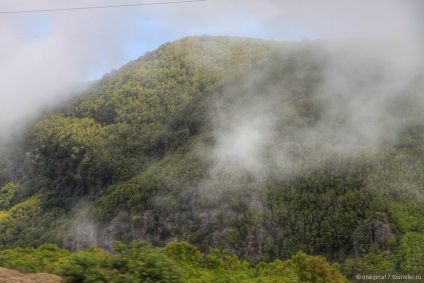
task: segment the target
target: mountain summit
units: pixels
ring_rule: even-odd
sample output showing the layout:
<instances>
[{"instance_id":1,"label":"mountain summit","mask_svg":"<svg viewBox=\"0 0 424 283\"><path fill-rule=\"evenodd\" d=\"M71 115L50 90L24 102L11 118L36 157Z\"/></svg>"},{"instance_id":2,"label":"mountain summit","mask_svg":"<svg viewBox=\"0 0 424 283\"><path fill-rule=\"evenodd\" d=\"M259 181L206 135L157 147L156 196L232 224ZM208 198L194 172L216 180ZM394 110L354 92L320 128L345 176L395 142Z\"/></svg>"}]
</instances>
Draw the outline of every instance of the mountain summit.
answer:
<instances>
[{"instance_id":1,"label":"mountain summit","mask_svg":"<svg viewBox=\"0 0 424 283\"><path fill-rule=\"evenodd\" d=\"M174 240L188 241L206 252L218 246L252 262L290 257L299 251L324 255L335 261L344 262L349 276L359 264L367 269L367 255L373 256L376 269L423 271L416 260L423 260L421 253L408 249L424 236L423 186L422 175L424 167L422 74L398 72L398 63L387 57L371 56L380 43L309 41L291 43L242 38L201 36L184 38L164 45L108 74L71 102L34 123L20 141L3 147L0 162L0 228L0 248L54 243L73 250L81 250L93 244L108 249L114 241L147 240L158 247ZM354 236L364 258L348 258L353 246L353 236L358 227L374 221L376 211L382 224L393 227L394 236L377 243L370 243Z\"/></svg>"}]
</instances>

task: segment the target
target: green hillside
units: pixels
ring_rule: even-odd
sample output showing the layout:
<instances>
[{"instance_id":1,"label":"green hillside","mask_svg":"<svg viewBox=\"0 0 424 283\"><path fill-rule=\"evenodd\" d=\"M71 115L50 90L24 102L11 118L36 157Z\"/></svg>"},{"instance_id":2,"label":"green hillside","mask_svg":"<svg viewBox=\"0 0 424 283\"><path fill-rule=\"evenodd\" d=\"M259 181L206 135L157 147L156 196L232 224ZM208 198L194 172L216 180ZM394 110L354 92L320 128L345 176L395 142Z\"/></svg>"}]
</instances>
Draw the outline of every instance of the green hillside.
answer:
<instances>
[{"instance_id":1,"label":"green hillside","mask_svg":"<svg viewBox=\"0 0 424 283\"><path fill-rule=\"evenodd\" d=\"M253 264L300 257L299 251L312 255L321 255L332 261L342 263L342 271L349 277L360 271L422 272L424 264L424 186L424 120L420 96L424 88L422 77L413 78L401 87L385 86L394 80L382 64L366 64L349 44L342 45L334 52L321 42L284 43L252 39L201 36L185 38L162 46L106 75L87 91L63 107L35 122L22 137L0 148L0 250L53 243L73 251L80 251L94 245L110 250L114 241L127 242L145 240L161 248L173 241L187 241L206 254L218 248Z\"/></svg>"}]
</instances>

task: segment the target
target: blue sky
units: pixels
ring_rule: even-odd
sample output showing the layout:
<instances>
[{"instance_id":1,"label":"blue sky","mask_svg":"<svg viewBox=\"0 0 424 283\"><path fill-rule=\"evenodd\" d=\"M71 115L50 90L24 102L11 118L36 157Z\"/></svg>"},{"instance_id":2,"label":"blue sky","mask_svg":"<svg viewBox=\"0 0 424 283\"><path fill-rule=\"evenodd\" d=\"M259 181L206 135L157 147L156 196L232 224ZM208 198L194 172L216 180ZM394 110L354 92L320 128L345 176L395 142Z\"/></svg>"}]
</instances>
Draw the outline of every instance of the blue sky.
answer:
<instances>
[{"instance_id":1,"label":"blue sky","mask_svg":"<svg viewBox=\"0 0 424 283\"><path fill-rule=\"evenodd\" d=\"M0 35L2 39L0 49L0 124L31 113L38 108L53 104L62 97L64 85L75 82L98 79L104 74L156 48L161 44L189 35L229 35L293 41L305 39L414 34L420 31L423 17L419 0L314 0L210 0L206 2L107 9L17 14L0 14ZM1 0L0 11L8 11L142 3L161 2L161 0Z\"/></svg>"},{"instance_id":2,"label":"blue sky","mask_svg":"<svg viewBox=\"0 0 424 283\"><path fill-rule=\"evenodd\" d=\"M290 41L308 38L344 37L393 33L403 33L412 31L414 27L412 12L414 8L413 1L336 1L332 0L318 1L295 0L290 1L266 0L210 0L206 2L106 9L98 10L71 11L5 15L0 16L0 29L7 29L6 36L18 38L12 49L30 44L45 45L46 53L55 52L72 53L72 60L85 60L88 65L79 70L80 76L77 80L89 80L98 78L106 72L142 55L164 43L184 36L205 34L256 37ZM0 6L1 11L108 5L158 2L162 1L77 0L72 1L56 0L2 0ZM60 44L59 40L70 45L59 48L53 44ZM71 52L75 43L79 52ZM48 60L50 54L43 54Z\"/></svg>"}]
</instances>

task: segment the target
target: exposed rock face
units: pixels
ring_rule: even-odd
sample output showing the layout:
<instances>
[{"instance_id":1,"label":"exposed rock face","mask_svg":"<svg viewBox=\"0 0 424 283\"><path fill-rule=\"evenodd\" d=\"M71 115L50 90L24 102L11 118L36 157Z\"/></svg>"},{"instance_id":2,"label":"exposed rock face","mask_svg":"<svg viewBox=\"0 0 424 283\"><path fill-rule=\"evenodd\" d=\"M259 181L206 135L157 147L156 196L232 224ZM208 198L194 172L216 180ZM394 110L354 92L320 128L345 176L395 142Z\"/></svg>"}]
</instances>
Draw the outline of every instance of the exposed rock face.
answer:
<instances>
[{"instance_id":1,"label":"exposed rock face","mask_svg":"<svg viewBox=\"0 0 424 283\"><path fill-rule=\"evenodd\" d=\"M237 227L233 227L228 223L224 226L220 221L226 221L230 222L237 218L237 214L227 210L225 215L221 209L212 209L207 211L201 211L193 212L194 218L189 217L185 214L180 214L171 212L163 213L152 210L147 210L140 214L131 214L122 210L108 223L96 223L92 222L88 219L79 221L73 226L73 236L70 240L70 247L72 251L80 251L86 249L91 245L95 245L107 250L111 249L114 241L137 241L144 240L156 244L163 245L170 241L174 241L183 240L199 244L200 242L204 245L200 249L211 252L213 247L219 246L222 249L237 253L255 260L260 260L265 253L269 250L269 236L266 242L268 231L263 227L242 232L239 232ZM234 238L238 239L237 243L231 242ZM219 229L220 224L223 228Z\"/></svg>"},{"instance_id":2,"label":"exposed rock face","mask_svg":"<svg viewBox=\"0 0 424 283\"><path fill-rule=\"evenodd\" d=\"M130 233L131 229L131 225L129 221L129 213L122 211L118 213L118 215L111 220L110 224L105 227L98 228L101 232L97 234L101 237L97 239L97 244L101 247L106 248L110 248L114 241L117 241L129 238L128 234Z\"/></svg>"},{"instance_id":3,"label":"exposed rock face","mask_svg":"<svg viewBox=\"0 0 424 283\"><path fill-rule=\"evenodd\" d=\"M77 251L77 252L85 249L91 245L97 245L97 241L96 239L97 233L95 225L91 222L85 221L86 222L81 222L76 224L74 228L75 232L75 237L72 241L71 248L72 251Z\"/></svg>"},{"instance_id":4,"label":"exposed rock face","mask_svg":"<svg viewBox=\"0 0 424 283\"><path fill-rule=\"evenodd\" d=\"M366 245L371 246L369 245L377 244L383 241L387 241L390 238L394 236L389 225L382 222L378 220L374 220L360 227L355 231L353 238L353 257L362 257L364 252L361 246Z\"/></svg>"}]
</instances>

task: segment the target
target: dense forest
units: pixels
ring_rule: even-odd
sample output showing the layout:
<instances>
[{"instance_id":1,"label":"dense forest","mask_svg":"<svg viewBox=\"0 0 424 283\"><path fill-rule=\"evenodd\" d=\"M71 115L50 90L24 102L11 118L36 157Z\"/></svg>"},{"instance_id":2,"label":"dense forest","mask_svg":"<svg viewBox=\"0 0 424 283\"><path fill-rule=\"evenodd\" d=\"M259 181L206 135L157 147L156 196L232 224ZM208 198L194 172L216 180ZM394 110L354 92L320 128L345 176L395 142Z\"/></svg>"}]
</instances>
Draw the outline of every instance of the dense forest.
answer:
<instances>
[{"instance_id":1,"label":"dense forest","mask_svg":"<svg viewBox=\"0 0 424 283\"><path fill-rule=\"evenodd\" d=\"M29 272L46 271L69 277L69 282L79 282L75 270L88 268L85 280L114 282L162 282L344 282L339 270L348 278L362 272L390 271L395 273L424 271L424 155L423 72L397 80L396 71L390 62L367 59L354 42L303 41L291 43L239 38L202 36L185 38L166 44L110 73L60 108L44 115L13 138L3 140L0 150L0 265ZM154 261L168 278L158 281L142 281L133 265L140 261ZM43 265L14 259L29 253L47 258ZM331 266L321 256L336 264Z\"/></svg>"}]
</instances>

